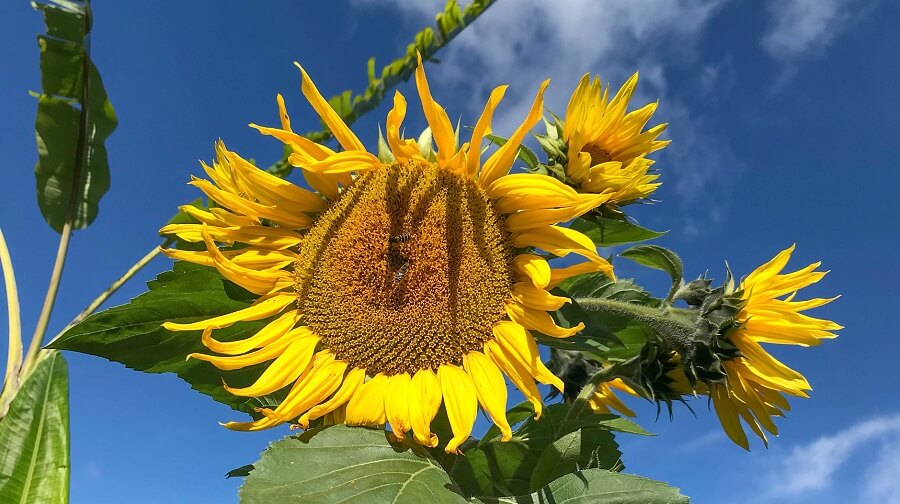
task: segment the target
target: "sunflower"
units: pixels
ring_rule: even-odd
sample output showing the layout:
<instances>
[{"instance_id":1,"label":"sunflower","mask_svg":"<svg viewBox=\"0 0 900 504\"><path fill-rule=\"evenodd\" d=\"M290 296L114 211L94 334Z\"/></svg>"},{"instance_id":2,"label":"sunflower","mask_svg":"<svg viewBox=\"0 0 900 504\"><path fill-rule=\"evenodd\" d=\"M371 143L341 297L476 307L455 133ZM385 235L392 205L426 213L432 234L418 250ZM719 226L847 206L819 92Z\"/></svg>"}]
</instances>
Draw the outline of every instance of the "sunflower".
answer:
<instances>
[{"instance_id":1,"label":"sunflower","mask_svg":"<svg viewBox=\"0 0 900 504\"><path fill-rule=\"evenodd\" d=\"M290 163L300 169L313 192L262 171L218 143L214 165L203 167L209 178L190 181L217 205L209 210L182 207L200 223L165 226L161 232L206 245L206 251L167 250L167 256L216 268L226 278L260 297L250 307L200 322L163 324L170 331L202 331L202 342L211 352L190 354L225 371L268 362L260 377L247 388L224 387L235 396L258 397L289 387L286 397L277 407L260 409L260 419L224 424L230 429L254 431L292 422L306 429L313 420L368 426L389 425L396 439L409 435L420 444L434 448L440 441L430 428L442 402L453 433L444 450L456 453L472 431L479 405L509 440L512 432L506 417L507 379L522 391L540 417L542 405L536 381L562 390L562 382L543 365L532 329L550 337L567 338L584 327L558 327L549 313L570 300L549 293L556 284L573 275L596 270L613 277L611 264L598 255L589 237L559 225L602 204L604 196L580 193L549 176L509 173L522 140L541 117L546 81L541 85L528 115L506 143L481 162L482 141L491 131L491 118L507 87L494 88L468 143L460 144L445 110L433 100L420 58L414 79L437 150L424 156L415 140L403 138L401 128L408 104L398 91L386 121L386 140L394 159L386 163L371 153L329 105L301 67L302 92L343 149L336 151L293 133L282 97L278 96L281 128L251 126L291 147ZM217 341L214 331L243 321L271 319L258 333L242 341ZM585 261L561 268L551 267L547 258L580 255Z\"/></svg>"},{"instance_id":2,"label":"sunflower","mask_svg":"<svg viewBox=\"0 0 900 504\"><path fill-rule=\"evenodd\" d=\"M792 245L755 270L743 280L734 295L741 299L742 306L735 318L736 326L725 332L724 337L740 352L740 356L723 363L726 376L725 383L711 383L709 390L716 412L727 435L737 444L748 450L748 441L741 424L740 418L767 444L767 439L763 429L775 435L778 431L772 420L772 416L783 416L790 406L783 395L806 397L811 388L804 376L771 356L760 344L764 343L809 346L818 345L822 340L837 337L832 331L843 328L832 321L810 317L800 313L826 304L837 298L815 298L803 301L795 301L797 291L821 280L827 272L815 271L821 263L817 262L797 271L781 274L794 249Z\"/></svg>"},{"instance_id":3,"label":"sunflower","mask_svg":"<svg viewBox=\"0 0 900 504\"><path fill-rule=\"evenodd\" d=\"M634 73L610 101L608 87L604 87L596 75L592 81L588 73L583 76L568 103L563 131L563 138L566 144L566 175L585 192L605 194L609 196L607 204L619 206L651 195L661 184L654 182L660 175L649 172L654 161L646 158L648 154L665 147L670 142L656 139L665 129L668 124L660 124L642 132L658 106L658 102L650 103L637 110L626 112L629 103L638 81L638 73Z\"/></svg>"}]
</instances>

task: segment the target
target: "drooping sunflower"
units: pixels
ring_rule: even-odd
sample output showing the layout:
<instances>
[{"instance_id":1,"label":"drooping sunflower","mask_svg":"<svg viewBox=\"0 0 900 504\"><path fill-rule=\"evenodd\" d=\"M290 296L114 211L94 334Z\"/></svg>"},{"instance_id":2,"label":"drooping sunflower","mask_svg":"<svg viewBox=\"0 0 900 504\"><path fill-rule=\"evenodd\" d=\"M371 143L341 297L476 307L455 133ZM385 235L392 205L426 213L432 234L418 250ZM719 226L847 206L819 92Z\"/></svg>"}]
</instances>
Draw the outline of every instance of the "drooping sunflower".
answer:
<instances>
[{"instance_id":1,"label":"drooping sunflower","mask_svg":"<svg viewBox=\"0 0 900 504\"><path fill-rule=\"evenodd\" d=\"M639 75L636 71L610 100L610 86L604 87L597 76L591 79L589 74L584 75L573 93L567 106L564 124L564 135L566 158L566 175L577 184L582 191L609 195L607 204L620 206L645 197L649 197L661 184L654 181L660 176L649 171L654 162L646 157L650 153L663 148L669 144L669 140L656 140L668 124L659 124L647 130L643 130L658 106L658 102L650 103L639 109L627 113L628 105L636 87Z\"/></svg>"},{"instance_id":2,"label":"drooping sunflower","mask_svg":"<svg viewBox=\"0 0 900 504\"><path fill-rule=\"evenodd\" d=\"M735 318L736 326L725 332L724 337L741 353L738 357L723 362L727 383L711 383L708 390L725 433L737 444L749 450L749 443L741 424L741 419L767 444L767 439L763 429L775 435L779 432L772 420L772 416L783 416L789 405L784 395L807 397L811 388L804 376L773 357L762 347L761 343L815 346L825 339L836 338L832 332L843 328L833 321L811 317L801 312L827 304L837 298L815 298L803 301L795 301L796 292L821 280L827 272L815 270L822 264L818 262L791 273L781 274L794 249L793 244L743 279L735 294L742 300L742 306Z\"/></svg>"},{"instance_id":3,"label":"drooping sunflower","mask_svg":"<svg viewBox=\"0 0 900 504\"><path fill-rule=\"evenodd\" d=\"M433 155L423 155L415 140L402 138L401 126L408 105L398 91L386 121L386 141L395 160L385 163L369 152L325 100L301 67L302 92L343 149L338 152L293 133L282 97L278 96L281 128L251 126L286 143L294 152L289 159L315 191L310 191L261 171L219 143L213 167L203 165L210 180L194 179L191 183L218 205L208 211L183 207L201 223L165 226L161 232L206 245L206 252L166 250L168 256L214 267L226 278L260 297L248 308L199 322L163 324L170 331L202 331L202 342L212 353L190 355L225 370L269 362L265 370L252 386L226 389L239 397L259 397L290 386L285 400L255 421L227 423L226 428L257 431L291 421L306 429L314 419L351 425L379 426L389 423L396 438L411 434L418 443L433 447L440 441L429 427L443 402L453 434L444 450L455 453L471 432L479 404L508 441L512 432L505 416L507 391L504 375L531 401L538 416L542 407L536 381L562 389L562 382L543 365L531 329L561 339L577 333L584 326L558 327L549 313L569 301L547 291L570 275L599 270L612 277L612 268L587 236L558 225L590 210L606 200L599 194L582 194L549 176L510 172L520 143L541 117L546 80L540 87L528 115L506 144L481 162L482 139L491 131L491 118L507 87L494 88L468 143L459 144L446 111L433 99L420 59L415 78L419 97L437 148ZM238 342L216 340L214 331L239 322L273 318L259 333ZM546 257L581 256L586 261L553 269ZM240 244L230 251L221 247Z\"/></svg>"}]
</instances>

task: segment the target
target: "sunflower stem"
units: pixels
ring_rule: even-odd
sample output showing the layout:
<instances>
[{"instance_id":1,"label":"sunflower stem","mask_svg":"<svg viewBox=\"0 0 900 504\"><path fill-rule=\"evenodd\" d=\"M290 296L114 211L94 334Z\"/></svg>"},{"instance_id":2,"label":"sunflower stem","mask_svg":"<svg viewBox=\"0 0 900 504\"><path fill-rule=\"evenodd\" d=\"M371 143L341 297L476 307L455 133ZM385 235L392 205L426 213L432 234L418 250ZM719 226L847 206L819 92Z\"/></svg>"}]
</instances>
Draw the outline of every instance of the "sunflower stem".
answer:
<instances>
[{"instance_id":1,"label":"sunflower stem","mask_svg":"<svg viewBox=\"0 0 900 504\"><path fill-rule=\"evenodd\" d=\"M636 321L650 328L668 345L682 353L692 346L696 329L697 310L680 308L666 307L662 310L657 307L650 307L639 304L605 298L586 298L574 298L581 307L588 311L602 312Z\"/></svg>"},{"instance_id":2,"label":"sunflower stem","mask_svg":"<svg viewBox=\"0 0 900 504\"><path fill-rule=\"evenodd\" d=\"M69 218L65 223L62 230L56 257L48 288L37 325L24 360L19 376L21 381L27 376L36 362L43 338L45 334L57 295L72 232L72 222Z\"/></svg>"}]
</instances>

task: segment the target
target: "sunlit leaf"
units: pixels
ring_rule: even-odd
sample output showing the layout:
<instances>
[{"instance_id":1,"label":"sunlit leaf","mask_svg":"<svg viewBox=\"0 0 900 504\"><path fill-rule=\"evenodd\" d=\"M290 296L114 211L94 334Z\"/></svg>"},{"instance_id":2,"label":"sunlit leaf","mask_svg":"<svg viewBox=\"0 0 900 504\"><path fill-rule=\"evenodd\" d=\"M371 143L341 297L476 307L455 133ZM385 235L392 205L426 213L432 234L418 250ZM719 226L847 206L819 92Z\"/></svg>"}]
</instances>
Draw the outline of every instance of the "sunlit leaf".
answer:
<instances>
[{"instance_id":1,"label":"sunlit leaf","mask_svg":"<svg viewBox=\"0 0 900 504\"><path fill-rule=\"evenodd\" d=\"M359 504L367 503L426 504L457 504L466 502L454 489L450 478L437 462L420 449L389 442L385 431L338 425L307 433L298 437L288 437L272 444L255 463L239 492L241 504L301 503L305 502Z\"/></svg>"},{"instance_id":2,"label":"sunlit leaf","mask_svg":"<svg viewBox=\"0 0 900 504\"><path fill-rule=\"evenodd\" d=\"M491 429L477 445L464 450L465 456L457 458L450 472L453 479L469 496L487 496L524 495L536 489L532 485L533 481L541 482L539 486L558 476L554 462L549 461L541 462L542 458L551 459L550 455L544 455L548 449L555 450L553 445L568 434L580 430L578 451L575 458L579 468L600 467L607 469L621 468L620 453L612 431L617 430L616 426L604 423L615 417L608 415L589 417L579 422L565 418L570 408L565 404L554 404L546 407L540 419L534 420L534 412L529 403L524 403L512 409L507 418L514 423L528 413L520 427L516 428L510 441L502 442L497 429ZM568 470L574 470L576 466L564 466ZM539 475L533 474L540 469Z\"/></svg>"},{"instance_id":3,"label":"sunlit leaf","mask_svg":"<svg viewBox=\"0 0 900 504\"><path fill-rule=\"evenodd\" d=\"M541 504L548 503L558 504L567 503L614 504L689 504L689 498L681 494L678 489L657 481L641 477L611 472L601 469L587 469L564 475L533 494L514 497L479 500L485 503Z\"/></svg>"},{"instance_id":4,"label":"sunlit leaf","mask_svg":"<svg viewBox=\"0 0 900 504\"><path fill-rule=\"evenodd\" d=\"M683 275L683 266L680 257L672 251L666 248L656 245L637 245L621 252L619 255L626 258L648 267L661 270L668 273L672 281L672 286L664 302L670 303L679 287L681 286Z\"/></svg>"},{"instance_id":5,"label":"sunlit leaf","mask_svg":"<svg viewBox=\"0 0 900 504\"><path fill-rule=\"evenodd\" d=\"M105 91L99 73L85 50L87 38L90 30L90 13L88 3L57 0L33 5L43 13L47 27L47 35L39 35L42 92L38 96L37 116L35 125L38 159L35 169L38 204L45 219L52 228L59 232L68 220L76 230L87 226L96 218L100 199L109 190L110 180L106 149L104 143L117 125L117 118Z\"/></svg>"},{"instance_id":6,"label":"sunlit leaf","mask_svg":"<svg viewBox=\"0 0 900 504\"><path fill-rule=\"evenodd\" d=\"M570 227L588 236L599 246L611 246L644 241L656 238L665 234L665 232L654 231L642 227L623 218L619 219L609 218L596 215L590 215L575 220Z\"/></svg>"},{"instance_id":7,"label":"sunlit leaf","mask_svg":"<svg viewBox=\"0 0 900 504\"><path fill-rule=\"evenodd\" d=\"M68 502L68 488L70 467L69 458L69 422L67 365L61 353L49 352L37 364L34 370L24 382L10 405L7 415L0 420L0 494L0 502L22 504L38 503L45 504L64 504Z\"/></svg>"},{"instance_id":8,"label":"sunlit leaf","mask_svg":"<svg viewBox=\"0 0 900 504\"><path fill-rule=\"evenodd\" d=\"M214 269L177 261L173 271L160 274L157 279L148 283L150 290L134 299L128 304L111 308L91 316L70 329L52 344L53 348L68 350L99 356L136 370L152 373L173 372L190 384L192 388L238 410L253 413L256 407L277 405L281 398L278 394L257 399L240 398L229 393L222 387L222 380L235 387L248 386L261 373L263 365L231 371L218 370L209 363L193 359L184 360L192 352L208 353L207 349L202 345L199 332L169 332L161 327L162 322L171 321L181 323L193 322L232 312L247 307L253 299L252 295L221 277ZM215 337L225 342L248 337L258 331L267 321L240 322L231 327L215 330Z\"/></svg>"}]
</instances>

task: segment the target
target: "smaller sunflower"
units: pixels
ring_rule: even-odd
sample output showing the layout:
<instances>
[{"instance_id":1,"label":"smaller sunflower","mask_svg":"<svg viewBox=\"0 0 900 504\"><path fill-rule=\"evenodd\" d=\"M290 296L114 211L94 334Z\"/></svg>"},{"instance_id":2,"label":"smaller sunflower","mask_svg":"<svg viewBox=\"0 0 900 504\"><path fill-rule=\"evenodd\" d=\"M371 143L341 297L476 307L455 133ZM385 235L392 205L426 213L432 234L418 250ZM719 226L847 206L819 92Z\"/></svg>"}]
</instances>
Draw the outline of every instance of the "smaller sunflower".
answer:
<instances>
[{"instance_id":1,"label":"smaller sunflower","mask_svg":"<svg viewBox=\"0 0 900 504\"><path fill-rule=\"evenodd\" d=\"M733 294L742 300L742 306L735 318L736 325L725 332L724 337L740 351L740 356L723 363L727 380L723 383L711 383L709 391L718 417L726 433L736 444L749 450L749 444L741 423L741 418L767 445L767 439L763 429L777 436L778 432L772 420L772 416L783 416L789 405L784 395L807 397L811 387L804 376L776 359L762 347L761 343L798 345L807 347L817 345L824 339L836 338L832 332L843 328L833 321L806 316L801 312L827 304L837 298L817 298L801 301L794 300L798 291L821 280L827 272L815 270L822 264L817 262L791 273L781 274L794 249L793 245L748 275Z\"/></svg>"},{"instance_id":2,"label":"smaller sunflower","mask_svg":"<svg viewBox=\"0 0 900 504\"><path fill-rule=\"evenodd\" d=\"M566 175L585 192L609 195L608 205L620 206L650 196L661 184L654 181L660 176L649 170L655 161L645 158L648 154L663 148L669 144L669 140L656 140L668 124L659 124L647 130L643 130L658 106L658 102L651 103L631 112L626 111L638 81L637 71L626 82L613 98L609 99L610 87L604 87L597 75L591 80L588 73L583 76L568 103L562 136L566 143Z\"/></svg>"}]
</instances>

